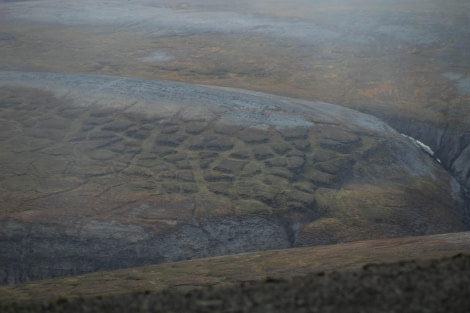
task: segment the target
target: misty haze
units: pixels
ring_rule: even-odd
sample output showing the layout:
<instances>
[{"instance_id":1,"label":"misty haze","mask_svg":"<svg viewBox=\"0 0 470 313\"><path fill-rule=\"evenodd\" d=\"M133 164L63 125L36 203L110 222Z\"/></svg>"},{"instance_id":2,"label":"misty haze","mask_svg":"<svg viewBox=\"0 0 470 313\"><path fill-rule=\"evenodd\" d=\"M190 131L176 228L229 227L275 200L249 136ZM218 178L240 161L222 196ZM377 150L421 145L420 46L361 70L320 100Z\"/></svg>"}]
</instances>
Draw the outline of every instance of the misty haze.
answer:
<instances>
[{"instance_id":1,"label":"misty haze","mask_svg":"<svg viewBox=\"0 0 470 313\"><path fill-rule=\"evenodd\" d=\"M465 0L334 0L255 0L249 1L183 0L0 0L0 307L14 309L7 304L12 301L128 293L143 290L189 290L210 285L222 288L277 275L283 279L318 271L360 270L364 264L450 257L462 252L464 256L430 266L461 282L448 284L457 290L470 280L444 262L460 262L469 273L470 225L470 4ZM198 300L203 311L233 311L226 300ZM282 311L301 312L323 307L311 304L293 307L293 300L285 297ZM263 300L249 306L242 296L243 312L267 311ZM447 299L442 302L465 310L470 304ZM432 311L455 311L452 306L441 307L427 303ZM118 269L132 271L139 279L123 278ZM347 290L352 277L346 275L341 284ZM410 278L423 269L410 266ZM139 276L140 266L154 274ZM68 278L54 281L57 287L50 287L51 278ZM179 303L176 295L167 303ZM447 292L458 299L462 294Z\"/></svg>"}]
</instances>

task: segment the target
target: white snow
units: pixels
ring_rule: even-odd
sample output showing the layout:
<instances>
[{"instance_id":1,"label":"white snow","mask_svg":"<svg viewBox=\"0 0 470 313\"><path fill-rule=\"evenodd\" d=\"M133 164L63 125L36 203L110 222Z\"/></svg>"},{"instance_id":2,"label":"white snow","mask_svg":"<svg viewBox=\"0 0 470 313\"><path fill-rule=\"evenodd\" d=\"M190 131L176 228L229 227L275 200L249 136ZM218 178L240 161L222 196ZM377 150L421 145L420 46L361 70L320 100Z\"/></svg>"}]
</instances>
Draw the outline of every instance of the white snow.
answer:
<instances>
[{"instance_id":1,"label":"white snow","mask_svg":"<svg viewBox=\"0 0 470 313\"><path fill-rule=\"evenodd\" d=\"M412 137L405 134L401 133L401 135L411 140L417 147L421 149L428 154L433 157L434 156L434 152L429 146L418 140ZM435 160L440 163L441 163L440 159L438 158Z\"/></svg>"}]
</instances>

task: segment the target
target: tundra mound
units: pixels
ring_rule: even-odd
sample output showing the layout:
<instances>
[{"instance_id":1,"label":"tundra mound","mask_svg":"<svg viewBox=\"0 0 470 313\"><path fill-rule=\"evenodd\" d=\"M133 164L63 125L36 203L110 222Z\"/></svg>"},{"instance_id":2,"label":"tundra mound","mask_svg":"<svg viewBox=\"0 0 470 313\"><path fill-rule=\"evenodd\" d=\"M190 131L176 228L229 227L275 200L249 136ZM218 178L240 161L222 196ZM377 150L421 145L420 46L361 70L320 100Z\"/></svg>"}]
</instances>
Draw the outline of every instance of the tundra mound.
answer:
<instances>
[{"instance_id":1,"label":"tundra mound","mask_svg":"<svg viewBox=\"0 0 470 313\"><path fill-rule=\"evenodd\" d=\"M235 253L369 239L461 231L465 229L459 185L431 158L410 141L374 117L335 105L306 101L235 89L103 76L16 72L0 72L1 176L0 278L3 284L109 269Z\"/></svg>"}]
</instances>

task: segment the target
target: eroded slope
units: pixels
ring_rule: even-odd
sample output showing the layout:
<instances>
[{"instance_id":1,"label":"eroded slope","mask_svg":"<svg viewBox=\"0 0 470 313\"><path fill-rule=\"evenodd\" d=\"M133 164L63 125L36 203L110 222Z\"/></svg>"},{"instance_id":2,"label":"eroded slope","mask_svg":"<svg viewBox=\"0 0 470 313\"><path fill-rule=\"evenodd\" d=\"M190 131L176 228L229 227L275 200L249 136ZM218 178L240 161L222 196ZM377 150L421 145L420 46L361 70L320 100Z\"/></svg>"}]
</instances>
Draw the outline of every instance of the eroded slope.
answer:
<instances>
[{"instance_id":1,"label":"eroded slope","mask_svg":"<svg viewBox=\"0 0 470 313\"><path fill-rule=\"evenodd\" d=\"M1 175L2 203L1 238L2 282L7 283L107 269L225 254L366 239L460 231L465 229L458 184L433 160L397 132L373 117L334 105L304 101L232 89L111 77L41 73L1 72Z\"/></svg>"}]
</instances>

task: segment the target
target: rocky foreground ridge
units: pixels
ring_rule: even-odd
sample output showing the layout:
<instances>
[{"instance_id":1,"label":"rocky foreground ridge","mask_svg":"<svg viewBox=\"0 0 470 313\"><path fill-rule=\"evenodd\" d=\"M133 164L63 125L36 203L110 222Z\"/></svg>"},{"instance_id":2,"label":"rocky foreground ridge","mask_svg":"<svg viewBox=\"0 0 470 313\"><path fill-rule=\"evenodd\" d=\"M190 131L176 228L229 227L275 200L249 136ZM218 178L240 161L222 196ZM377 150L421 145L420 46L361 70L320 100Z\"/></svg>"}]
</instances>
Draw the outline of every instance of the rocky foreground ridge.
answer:
<instances>
[{"instance_id":1,"label":"rocky foreground ridge","mask_svg":"<svg viewBox=\"0 0 470 313\"><path fill-rule=\"evenodd\" d=\"M325 244L373 238L397 237L467 230L461 186L438 163L393 129L374 117L335 105L305 101L234 89L102 76L15 72L2 71L0 75L1 167L0 280L3 284L110 269L201 257L280 248Z\"/></svg>"}]
</instances>

